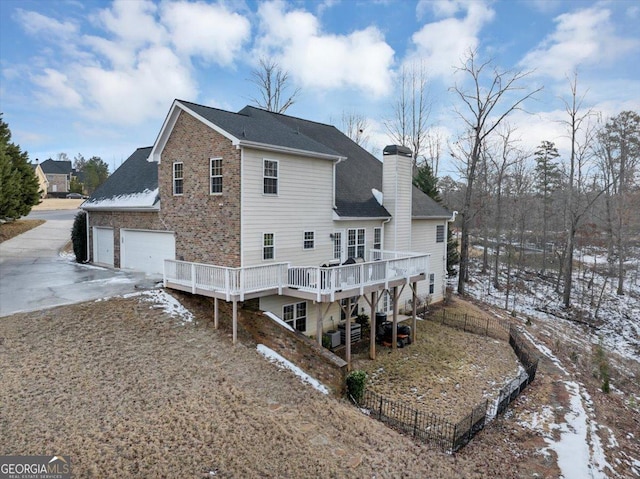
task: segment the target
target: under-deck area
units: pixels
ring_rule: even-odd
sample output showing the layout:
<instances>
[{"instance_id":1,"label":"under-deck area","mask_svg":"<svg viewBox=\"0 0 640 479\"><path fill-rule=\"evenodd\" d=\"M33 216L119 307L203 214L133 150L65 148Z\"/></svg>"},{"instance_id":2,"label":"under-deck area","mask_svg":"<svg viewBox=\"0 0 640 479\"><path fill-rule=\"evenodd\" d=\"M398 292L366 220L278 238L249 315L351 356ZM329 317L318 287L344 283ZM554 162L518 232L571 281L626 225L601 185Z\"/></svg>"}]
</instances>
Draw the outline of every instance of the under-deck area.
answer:
<instances>
[{"instance_id":1,"label":"under-deck area","mask_svg":"<svg viewBox=\"0 0 640 479\"><path fill-rule=\"evenodd\" d=\"M374 319L382 292L389 291L393 306L393 332L392 347L397 347L398 300L405 287L410 286L413 296L413 330L415 335L417 283L428 278L429 264L429 254L423 254L373 250L372 261L328 267L314 266L292 266L288 263L275 263L264 265L235 268L173 260L165 260L164 279L165 287L214 298L214 325L218 326L218 299L233 304L233 343L237 341L237 303L250 299L273 295L283 295L313 301L316 305L316 332L318 343L322 345L323 322L330 308L336 301L345 300L346 305L339 303L346 316L346 360L350 365L351 327L351 314L346 314L351 309L352 301L364 298L370 309L370 318ZM375 330L371 327L370 357L375 359Z\"/></svg>"}]
</instances>

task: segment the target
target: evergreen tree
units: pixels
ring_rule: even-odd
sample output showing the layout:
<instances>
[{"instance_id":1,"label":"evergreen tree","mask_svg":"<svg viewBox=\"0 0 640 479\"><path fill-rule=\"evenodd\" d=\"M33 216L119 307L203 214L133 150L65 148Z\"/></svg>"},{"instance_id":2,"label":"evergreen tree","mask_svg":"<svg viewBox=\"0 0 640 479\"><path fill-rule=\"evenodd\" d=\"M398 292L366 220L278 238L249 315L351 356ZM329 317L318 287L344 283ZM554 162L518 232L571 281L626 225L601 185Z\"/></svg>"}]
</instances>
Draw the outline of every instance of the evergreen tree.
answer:
<instances>
[{"instance_id":1,"label":"evergreen tree","mask_svg":"<svg viewBox=\"0 0 640 479\"><path fill-rule=\"evenodd\" d=\"M0 115L0 220L11 221L28 214L32 206L39 203L40 199L39 183L32 167L29 163L27 153L21 151L19 146L11 143L11 131Z\"/></svg>"},{"instance_id":2,"label":"evergreen tree","mask_svg":"<svg viewBox=\"0 0 640 479\"><path fill-rule=\"evenodd\" d=\"M88 193L91 194L109 177L109 169L108 164L99 157L93 156L83 165L82 172L84 176L84 185Z\"/></svg>"},{"instance_id":3,"label":"evergreen tree","mask_svg":"<svg viewBox=\"0 0 640 479\"><path fill-rule=\"evenodd\" d=\"M559 189L561 185L561 174L556 159L560 156L554 143L549 141L543 141L535 153L535 181L534 186L536 193L542 200L543 209L542 213L543 225L543 235L542 239L543 253L541 273L545 274L547 255L548 220L553 214L553 193Z\"/></svg>"},{"instance_id":4,"label":"evergreen tree","mask_svg":"<svg viewBox=\"0 0 640 479\"><path fill-rule=\"evenodd\" d=\"M430 197L439 203L442 202L438 188L438 180L428 163L424 163L417 168L416 173L413 179L413 184ZM458 249L458 241L454 237L450 228L448 228L447 247L447 272L450 276L456 273L455 265L459 264L460 259Z\"/></svg>"}]
</instances>

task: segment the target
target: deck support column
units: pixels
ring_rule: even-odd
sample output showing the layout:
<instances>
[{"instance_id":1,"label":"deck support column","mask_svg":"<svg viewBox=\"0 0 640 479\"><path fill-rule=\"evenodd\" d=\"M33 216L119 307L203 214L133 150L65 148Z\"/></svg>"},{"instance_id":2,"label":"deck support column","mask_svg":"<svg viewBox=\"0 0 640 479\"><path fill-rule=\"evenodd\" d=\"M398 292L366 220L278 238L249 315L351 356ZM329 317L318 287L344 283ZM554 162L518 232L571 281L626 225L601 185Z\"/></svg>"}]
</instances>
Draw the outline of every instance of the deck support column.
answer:
<instances>
[{"instance_id":1,"label":"deck support column","mask_svg":"<svg viewBox=\"0 0 640 479\"><path fill-rule=\"evenodd\" d=\"M392 350L397 350L397 336L398 314L399 307L398 300L399 300L398 287L394 285L393 290L393 315L392 338Z\"/></svg>"},{"instance_id":2,"label":"deck support column","mask_svg":"<svg viewBox=\"0 0 640 479\"><path fill-rule=\"evenodd\" d=\"M412 285L412 340L414 343L417 339L417 282L413 282Z\"/></svg>"},{"instance_id":3,"label":"deck support column","mask_svg":"<svg viewBox=\"0 0 640 479\"><path fill-rule=\"evenodd\" d=\"M232 302L233 306L233 312L232 331L233 329L232 337L232 341L233 345L235 345L237 341L237 313L238 315L237 306L237 301L235 300Z\"/></svg>"},{"instance_id":4,"label":"deck support column","mask_svg":"<svg viewBox=\"0 0 640 479\"><path fill-rule=\"evenodd\" d=\"M322 305L320 302L316 302L317 324L316 326L317 342L319 346L322 346L323 323Z\"/></svg>"},{"instance_id":5,"label":"deck support column","mask_svg":"<svg viewBox=\"0 0 640 479\"><path fill-rule=\"evenodd\" d=\"M370 339L369 356L371 360L375 360L376 356L376 346L375 342L376 336L376 312L378 300L378 292L374 290L371 294L370 313Z\"/></svg>"},{"instance_id":6,"label":"deck support column","mask_svg":"<svg viewBox=\"0 0 640 479\"><path fill-rule=\"evenodd\" d=\"M347 300L347 308L346 321L345 338L346 348L345 359L347 363L347 371L351 371L351 314L352 310L351 299L350 296Z\"/></svg>"},{"instance_id":7,"label":"deck support column","mask_svg":"<svg viewBox=\"0 0 640 479\"><path fill-rule=\"evenodd\" d=\"M219 328L219 318L218 297L214 298L214 328L217 329Z\"/></svg>"}]
</instances>

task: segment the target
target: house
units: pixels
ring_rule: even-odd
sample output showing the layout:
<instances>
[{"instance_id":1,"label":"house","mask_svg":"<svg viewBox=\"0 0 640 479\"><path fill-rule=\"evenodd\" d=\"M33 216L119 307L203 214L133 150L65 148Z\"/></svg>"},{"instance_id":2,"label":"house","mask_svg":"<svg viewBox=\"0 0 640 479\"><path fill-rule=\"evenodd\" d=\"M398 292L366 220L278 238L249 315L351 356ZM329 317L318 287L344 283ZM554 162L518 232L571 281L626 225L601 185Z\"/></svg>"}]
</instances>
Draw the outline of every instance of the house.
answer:
<instances>
[{"instance_id":1,"label":"house","mask_svg":"<svg viewBox=\"0 0 640 479\"><path fill-rule=\"evenodd\" d=\"M71 179L74 175L74 171L71 161L63 161L48 159L40 164L41 169L45 175L48 185L46 191L48 193L54 193L50 196L59 196L69 192Z\"/></svg>"},{"instance_id":2,"label":"house","mask_svg":"<svg viewBox=\"0 0 640 479\"><path fill-rule=\"evenodd\" d=\"M136 150L82 206L87 213L89 257L98 264L164 274L165 285L234 303L255 299L262 310L271 313L303 333L321 338L322 331L337 328L340 321L360 312L391 312L396 321L399 310L411 310L420 299L442 300L445 288L447 223L451 214L412 185L412 162L410 150L396 146L386 147L382 163L332 126L247 106L235 113L175 99L153 146Z\"/></svg>"},{"instance_id":3,"label":"house","mask_svg":"<svg viewBox=\"0 0 640 479\"><path fill-rule=\"evenodd\" d=\"M34 171L36 177L38 181L40 194L41 198L45 198L48 189L49 183L45 174L43 171L41 166L38 160L36 158L36 163L31 165Z\"/></svg>"}]
</instances>

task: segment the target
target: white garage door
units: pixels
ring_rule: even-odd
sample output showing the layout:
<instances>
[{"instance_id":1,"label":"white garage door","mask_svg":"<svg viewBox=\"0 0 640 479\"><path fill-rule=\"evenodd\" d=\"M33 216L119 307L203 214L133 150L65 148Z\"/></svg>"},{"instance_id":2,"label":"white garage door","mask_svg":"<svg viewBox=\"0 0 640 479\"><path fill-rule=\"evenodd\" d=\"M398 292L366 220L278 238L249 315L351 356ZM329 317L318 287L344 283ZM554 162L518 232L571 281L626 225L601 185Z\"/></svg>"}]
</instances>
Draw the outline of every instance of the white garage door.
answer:
<instances>
[{"instance_id":1,"label":"white garage door","mask_svg":"<svg viewBox=\"0 0 640 479\"><path fill-rule=\"evenodd\" d=\"M175 238L172 232L129 230L122 229L120 234L121 238L121 267L153 274L163 274L164 259L175 259Z\"/></svg>"},{"instance_id":2,"label":"white garage door","mask_svg":"<svg viewBox=\"0 0 640 479\"><path fill-rule=\"evenodd\" d=\"M94 262L97 263L112 266L114 265L114 255L113 251L114 245L114 233L112 228L93 227L93 240Z\"/></svg>"}]
</instances>

